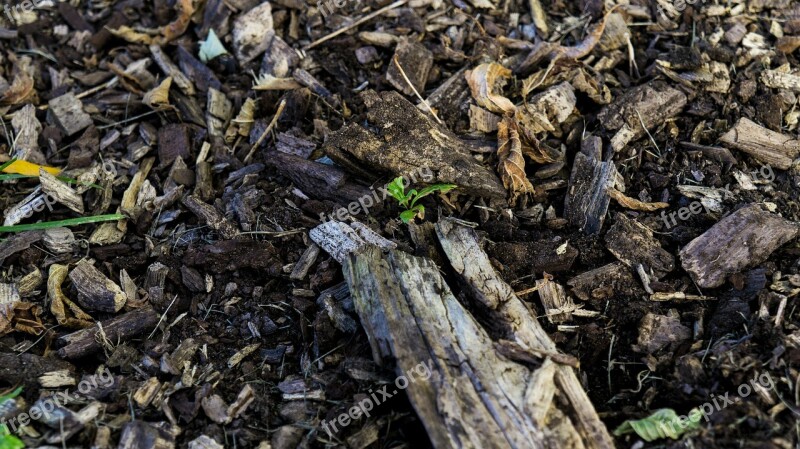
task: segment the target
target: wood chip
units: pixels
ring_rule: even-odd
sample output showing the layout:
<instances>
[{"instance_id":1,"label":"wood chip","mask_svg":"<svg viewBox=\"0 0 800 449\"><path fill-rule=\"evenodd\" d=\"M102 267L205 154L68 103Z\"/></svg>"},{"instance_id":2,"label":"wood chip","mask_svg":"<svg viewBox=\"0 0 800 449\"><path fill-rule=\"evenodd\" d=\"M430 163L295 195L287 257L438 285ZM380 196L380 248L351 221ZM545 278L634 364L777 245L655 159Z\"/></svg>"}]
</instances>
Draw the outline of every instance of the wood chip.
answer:
<instances>
[{"instance_id":1,"label":"wood chip","mask_svg":"<svg viewBox=\"0 0 800 449\"><path fill-rule=\"evenodd\" d=\"M749 119L743 117L726 133L720 137L720 141L727 146L745 152L762 162L783 170L787 170L791 167L792 163L800 154L800 140L796 139L791 136L773 131L757 124Z\"/></svg>"},{"instance_id":2,"label":"wood chip","mask_svg":"<svg viewBox=\"0 0 800 449\"><path fill-rule=\"evenodd\" d=\"M740 209L721 220L701 235L682 248L680 252L681 264L700 288L711 288L718 287L724 283L727 276L735 274L764 262L776 249L800 235L800 225L763 210L760 205L755 204Z\"/></svg>"}]
</instances>

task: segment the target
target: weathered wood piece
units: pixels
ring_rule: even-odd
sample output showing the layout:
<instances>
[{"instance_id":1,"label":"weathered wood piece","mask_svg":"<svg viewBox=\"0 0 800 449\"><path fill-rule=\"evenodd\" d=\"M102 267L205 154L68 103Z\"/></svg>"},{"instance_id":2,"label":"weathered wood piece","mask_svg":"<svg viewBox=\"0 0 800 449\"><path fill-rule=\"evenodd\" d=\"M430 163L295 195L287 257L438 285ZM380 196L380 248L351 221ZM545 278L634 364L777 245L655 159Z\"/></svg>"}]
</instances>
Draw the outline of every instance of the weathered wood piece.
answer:
<instances>
[{"instance_id":1,"label":"weathered wood piece","mask_svg":"<svg viewBox=\"0 0 800 449\"><path fill-rule=\"evenodd\" d=\"M14 151L11 155L16 158L42 164L46 162L44 156L39 149L38 140L39 135L42 130L41 124L36 117L36 107L31 104L27 104L14 114L11 122L15 133Z\"/></svg>"},{"instance_id":2,"label":"weathered wood piece","mask_svg":"<svg viewBox=\"0 0 800 449\"><path fill-rule=\"evenodd\" d=\"M469 146L448 130L437 125L398 93L366 91L362 96L368 108L367 118L370 124L381 129L381 135L374 134L360 125L351 124L330 135L323 148L329 157L344 167L372 177L387 172L397 175L406 175L421 169L430 169L433 173L433 182L457 184L461 192L493 198L505 198L506 192L499 178L491 168L475 160L469 152Z\"/></svg>"},{"instance_id":3,"label":"weathered wood piece","mask_svg":"<svg viewBox=\"0 0 800 449\"><path fill-rule=\"evenodd\" d=\"M759 125L743 116L727 133L720 137L720 142L730 147L744 152L762 162L783 170L789 169L794 161L800 154L800 140L788 135L776 132Z\"/></svg>"},{"instance_id":4,"label":"weathered wood piece","mask_svg":"<svg viewBox=\"0 0 800 449\"><path fill-rule=\"evenodd\" d=\"M570 310L575 307L573 303L566 293L564 287L560 284L553 281L549 275L545 274L544 279L540 279L536 281L537 292L544 308L549 322L554 323L562 323L571 319L571 313L568 311L558 313L558 311L565 309Z\"/></svg>"},{"instance_id":5,"label":"weathered wood piece","mask_svg":"<svg viewBox=\"0 0 800 449\"><path fill-rule=\"evenodd\" d=\"M188 195L182 199L182 203L204 223L213 229L219 232L224 239L232 239L238 235L239 231L235 225L226 218L212 206L202 201L196 195Z\"/></svg>"},{"instance_id":6,"label":"weathered wood piece","mask_svg":"<svg viewBox=\"0 0 800 449\"><path fill-rule=\"evenodd\" d=\"M153 58L153 59L166 76L171 76L176 85L187 95L194 96L195 90L193 83L191 81L166 54L159 45L152 44L148 47Z\"/></svg>"},{"instance_id":7,"label":"weathered wood piece","mask_svg":"<svg viewBox=\"0 0 800 449\"><path fill-rule=\"evenodd\" d=\"M604 266L582 273L567 281L567 285L572 288L572 293L581 300L600 300L609 299L621 295L637 295L645 293L639 286L630 269L625 266L622 262L615 262Z\"/></svg>"},{"instance_id":8,"label":"weathered wood piece","mask_svg":"<svg viewBox=\"0 0 800 449\"><path fill-rule=\"evenodd\" d=\"M139 420L135 420L125 424L123 429L117 449L174 449L175 445L175 435L164 429Z\"/></svg>"},{"instance_id":9,"label":"weathered wood piece","mask_svg":"<svg viewBox=\"0 0 800 449\"><path fill-rule=\"evenodd\" d=\"M57 228L51 228L44 231L43 243L48 250L56 254L61 254L71 252L75 247L76 243L74 235L70 229L65 227L59 227Z\"/></svg>"},{"instance_id":10,"label":"weathered wood piece","mask_svg":"<svg viewBox=\"0 0 800 449\"><path fill-rule=\"evenodd\" d=\"M295 155L275 151L267 154L265 158L266 163L272 166L280 168L282 174L290 179L302 191L312 197L339 202L353 202L365 196L372 196L374 192L363 186L348 180L347 172L340 168L309 160ZM377 210L383 205L377 201L374 206Z\"/></svg>"},{"instance_id":11,"label":"weathered wood piece","mask_svg":"<svg viewBox=\"0 0 800 449\"><path fill-rule=\"evenodd\" d=\"M290 275L290 280L301 280L306 277L309 269L316 261L320 253L320 249L318 245L312 243L306 250L301 257L295 264Z\"/></svg>"},{"instance_id":12,"label":"weathered wood piece","mask_svg":"<svg viewBox=\"0 0 800 449\"><path fill-rule=\"evenodd\" d=\"M124 341L153 328L158 322L159 316L154 310L147 308L142 308L131 311L108 320L97 323L97 325L62 336L58 339L58 343L63 346L58 351L59 356L66 359L79 358L94 353L102 348L102 342L115 343L119 341Z\"/></svg>"},{"instance_id":13,"label":"weathered wood piece","mask_svg":"<svg viewBox=\"0 0 800 449\"><path fill-rule=\"evenodd\" d=\"M605 237L607 248L617 259L632 269L638 271L640 265L646 274L660 279L675 268L675 260L672 254L662 248L649 229L619 212L616 216L616 221Z\"/></svg>"},{"instance_id":14,"label":"weathered wood piece","mask_svg":"<svg viewBox=\"0 0 800 449\"><path fill-rule=\"evenodd\" d=\"M331 220L316 227L309 232L309 236L318 246L326 251L336 260L340 263L344 263L347 257L351 253L356 252L370 245L377 246L385 250L394 249L396 244L382 237L363 224L358 222L348 225L342 222Z\"/></svg>"},{"instance_id":15,"label":"weathered wood piece","mask_svg":"<svg viewBox=\"0 0 800 449\"><path fill-rule=\"evenodd\" d=\"M80 214L84 214L84 207L82 197L73 189L64 182L60 180L40 167L39 172L39 178L43 191L48 197L57 202Z\"/></svg>"},{"instance_id":16,"label":"weathered wood piece","mask_svg":"<svg viewBox=\"0 0 800 449\"><path fill-rule=\"evenodd\" d=\"M599 232L603 225L610 201L608 189L613 186L618 173L612 161L602 162L581 152L576 154L569 182L569 186L565 199L565 211L564 215L571 225L576 226L587 234L595 234Z\"/></svg>"},{"instance_id":17,"label":"weathered wood piece","mask_svg":"<svg viewBox=\"0 0 800 449\"><path fill-rule=\"evenodd\" d=\"M800 225L763 210L760 205L755 204L740 209L721 220L704 233L687 244L680 252L681 264L700 288L717 288L725 282L726 276L738 273L749 267L762 263L779 247L800 235Z\"/></svg>"},{"instance_id":18,"label":"weathered wood piece","mask_svg":"<svg viewBox=\"0 0 800 449\"><path fill-rule=\"evenodd\" d=\"M43 231L28 231L16 234L15 234L0 243L0 266L2 266L6 258L18 252L26 249L43 238Z\"/></svg>"},{"instance_id":19,"label":"weathered wood piece","mask_svg":"<svg viewBox=\"0 0 800 449\"><path fill-rule=\"evenodd\" d=\"M438 236L443 249L456 273L468 287L470 295L489 316L488 322L500 330L504 337L533 352L558 353L557 348L539 323L534 313L515 294L512 288L498 276L485 253L481 250L477 235L472 229L458 225L452 220L442 220L436 227ZM613 448L614 444L605 426L600 419L573 370L567 366L557 366L554 371L555 382L565 402L542 404L525 408L537 416L549 416L548 420L540 421L545 438L537 447L566 447ZM545 427L545 423L549 423L550 427Z\"/></svg>"},{"instance_id":20,"label":"weathered wood piece","mask_svg":"<svg viewBox=\"0 0 800 449\"><path fill-rule=\"evenodd\" d=\"M402 92L406 95L414 95L414 89L419 93L423 92L430 71L433 66L433 56L432 52L419 42L413 42L403 39L398 44L395 50L394 56L389 65L386 75L387 81L396 89ZM396 65L399 64L408 79L408 83Z\"/></svg>"},{"instance_id":21,"label":"weathered wood piece","mask_svg":"<svg viewBox=\"0 0 800 449\"><path fill-rule=\"evenodd\" d=\"M618 130L611 140L611 146L615 151L619 151L632 141L642 137L646 134L646 130L659 125L667 119L677 115L687 103L687 97L684 93L661 82L653 82L630 89L620 96L611 104L603 108L596 118L608 130Z\"/></svg>"},{"instance_id":22,"label":"weathered wood piece","mask_svg":"<svg viewBox=\"0 0 800 449\"><path fill-rule=\"evenodd\" d=\"M11 385L21 384L28 388L38 388L38 378L46 373L61 370L75 371L75 367L70 363L56 358L42 357L34 354L26 353L19 354L15 353L0 353L0 380Z\"/></svg>"},{"instance_id":23,"label":"weathered wood piece","mask_svg":"<svg viewBox=\"0 0 800 449\"><path fill-rule=\"evenodd\" d=\"M57 125L69 136L71 136L91 125L92 123L91 117L83 111L83 103L71 92L52 99L48 103L48 121L52 122Z\"/></svg>"},{"instance_id":24,"label":"weathered wood piece","mask_svg":"<svg viewBox=\"0 0 800 449\"><path fill-rule=\"evenodd\" d=\"M526 392L544 387L533 384L531 372L524 366L507 360L494 352L492 340L455 298L439 273L436 265L428 259L414 257L399 251L391 251L386 255L377 247L368 247L346 259L343 270L371 344L374 358L381 366L396 360L398 372L409 373L420 363L425 363L432 374L428 379L411 383L406 391L435 448L546 448L540 423L535 422L526 407L541 407L549 404L526 403Z\"/></svg>"},{"instance_id":25,"label":"weathered wood piece","mask_svg":"<svg viewBox=\"0 0 800 449\"><path fill-rule=\"evenodd\" d=\"M70 279L78 292L77 302L86 309L114 313L118 312L124 305L127 299L125 294L118 285L104 275L87 260L83 259L77 263L75 268L69 274Z\"/></svg>"},{"instance_id":26,"label":"weathered wood piece","mask_svg":"<svg viewBox=\"0 0 800 449\"><path fill-rule=\"evenodd\" d=\"M257 5L245 13L239 16L234 22L232 35L234 50L240 65L244 65L259 56L269 45L268 34L273 28L273 20L271 12L271 6L269 2L264 2Z\"/></svg>"}]
</instances>

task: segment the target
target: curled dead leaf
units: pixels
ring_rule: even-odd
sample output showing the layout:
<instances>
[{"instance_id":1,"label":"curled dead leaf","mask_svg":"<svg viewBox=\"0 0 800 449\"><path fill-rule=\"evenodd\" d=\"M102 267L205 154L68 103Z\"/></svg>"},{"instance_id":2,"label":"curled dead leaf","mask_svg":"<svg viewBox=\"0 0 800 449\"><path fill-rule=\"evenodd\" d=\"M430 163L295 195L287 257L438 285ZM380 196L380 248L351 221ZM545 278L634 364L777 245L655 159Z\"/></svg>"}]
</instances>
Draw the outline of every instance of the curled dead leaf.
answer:
<instances>
[{"instance_id":1,"label":"curled dead leaf","mask_svg":"<svg viewBox=\"0 0 800 449\"><path fill-rule=\"evenodd\" d=\"M169 106L169 90L173 80L172 76L169 76L161 82L161 84L146 92L143 98L142 102L152 108L156 109L162 106Z\"/></svg>"},{"instance_id":2,"label":"curled dead leaf","mask_svg":"<svg viewBox=\"0 0 800 449\"><path fill-rule=\"evenodd\" d=\"M479 65L475 69L466 72L466 79L470 88L473 97L479 105L492 112L498 113L509 114L513 113L516 109L515 105L508 99L502 95L497 93L492 92L502 80L511 76L511 71L496 63L485 63Z\"/></svg>"},{"instance_id":3,"label":"curled dead leaf","mask_svg":"<svg viewBox=\"0 0 800 449\"><path fill-rule=\"evenodd\" d=\"M248 98L242 106L240 111L234 119L232 120L225 133L225 139L228 143L233 142L237 135L244 137L248 136L254 122L254 118L256 107L255 99Z\"/></svg>"},{"instance_id":4,"label":"curled dead leaf","mask_svg":"<svg viewBox=\"0 0 800 449\"><path fill-rule=\"evenodd\" d=\"M68 268L66 265L54 264L50 266L47 284L48 295L51 301L50 310L56 318L58 323L70 328L85 328L93 325L93 318L82 310L79 306L68 299L61 289L61 285L66 278L68 273ZM67 315L67 309L69 309L74 317Z\"/></svg>"},{"instance_id":5,"label":"curled dead leaf","mask_svg":"<svg viewBox=\"0 0 800 449\"><path fill-rule=\"evenodd\" d=\"M113 29L107 28L112 34L125 40L131 43L138 43L148 45L163 45L175 39L183 34L186 30L191 21L191 17L194 12L194 7L191 0L179 0L176 4L178 11L178 16L174 21L163 27L155 29L146 29L141 32L133 29L127 26L122 26L117 29Z\"/></svg>"},{"instance_id":6,"label":"curled dead leaf","mask_svg":"<svg viewBox=\"0 0 800 449\"><path fill-rule=\"evenodd\" d=\"M622 207L633 210L650 212L664 208L669 207L669 203L661 202L649 202L651 203L643 202L627 196L618 190L612 187L607 189L609 196L619 203Z\"/></svg>"},{"instance_id":7,"label":"curled dead leaf","mask_svg":"<svg viewBox=\"0 0 800 449\"><path fill-rule=\"evenodd\" d=\"M25 71L20 71L15 77L10 87L5 92L0 99L0 105L12 106L21 104L33 97L35 93L34 86L34 81Z\"/></svg>"},{"instance_id":8,"label":"curled dead leaf","mask_svg":"<svg viewBox=\"0 0 800 449\"><path fill-rule=\"evenodd\" d=\"M498 168L501 179L510 196L510 204L515 204L517 199L520 195L533 193L534 189L525 174L525 163L522 151L522 146L515 121L512 118L506 117L498 124L498 151L497 151L499 162Z\"/></svg>"}]
</instances>

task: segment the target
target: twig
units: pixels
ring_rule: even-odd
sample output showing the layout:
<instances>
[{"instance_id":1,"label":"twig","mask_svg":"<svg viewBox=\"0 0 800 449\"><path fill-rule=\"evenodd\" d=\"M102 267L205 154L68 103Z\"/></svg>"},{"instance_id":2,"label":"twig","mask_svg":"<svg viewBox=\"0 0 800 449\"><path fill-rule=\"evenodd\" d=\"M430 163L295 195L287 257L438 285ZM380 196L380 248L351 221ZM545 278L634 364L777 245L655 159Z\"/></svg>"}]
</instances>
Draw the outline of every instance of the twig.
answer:
<instances>
[{"instance_id":1,"label":"twig","mask_svg":"<svg viewBox=\"0 0 800 449\"><path fill-rule=\"evenodd\" d=\"M412 90L417 97L436 120L440 125L443 124L436 114L425 99L423 99L419 93L410 81L403 69L399 63L397 55L395 54L393 61L396 66L400 72L403 78L408 85Z\"/></svg>"},{"instance_id":2,"label":"twig","mask_svg":"<svg viewBox=\"0 0 800 449\"><path fill-rule=\"evenodd\" d=\"M244 160L244 163L248 163L253 154L276 124L282 113L285 107L286 101L282 100L278 107L278 109L269 125L251 148Z\"/></svg>"},{"instance_id":3,"label":"twig","mask_svg":"<svg viewBox=\"0 0 800 449\"><path fill-rule=\"evenodd\" d=\"M303 50L308 50L319 45L362 24L363 23L388 11L396 8L405 4L408 0L399 0L366 16L350 25L342 28L315 41L303 48Z\"/></svg>"}]
</instances>

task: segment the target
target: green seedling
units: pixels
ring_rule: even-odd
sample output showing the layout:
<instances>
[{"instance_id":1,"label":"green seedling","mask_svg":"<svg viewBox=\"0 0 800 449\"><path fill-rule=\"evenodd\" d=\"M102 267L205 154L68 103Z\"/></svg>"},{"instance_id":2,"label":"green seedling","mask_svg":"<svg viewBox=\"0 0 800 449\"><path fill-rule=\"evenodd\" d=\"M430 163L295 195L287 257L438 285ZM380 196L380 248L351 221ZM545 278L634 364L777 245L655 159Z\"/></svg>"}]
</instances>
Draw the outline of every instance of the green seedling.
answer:
<instances>
[{"instance_id":1,"label":"green seedling","mask_svg":"<svg viewBox=\"0 0 800 449\"><path fill-rule=\"evenodd\" d=\"M406 193L403 183L403 177L398 177L387 185L387 190L393 198L397 200L400 206L405 209L400 215L401 220L406 224L417 217L424 218L425 207L417 203L420 199L437 191L444 193L458 187L453 184L436 184L426 187L419 191L412 189Z\"/></svg>"},{"instance_id":2,"label":"green seedling","mask_svg":"<svg viewBox=\"0 0 800 449\"><path fill-rule=\"evenodd\" d=\"M658 439L669 438L676 440L684 433L701 428L700 421L703 416L702 411L698 408L694 408L689 412L688 417L681 419L674 410L667 408L665 409L659 409L649 416L645 418L637 420L627 420L614 431L614 436L619 436L631 433L635 433L645 441L650 442Z\"/></svg>"},{"instance_id":3,"label":"green seedling","mask_svg":"<svg viewBox=\"0 0 800 449\"><path fill-rule=\"evenodd\" d=\"M24 443L10 432L5 423L0 426L0 449L21 449L25 447ZM8 394L0 396L0 410L7 404L3 404L17 396L22 392L22 387L15 388L15 390Z\"/></svg>"}]
</instances>

